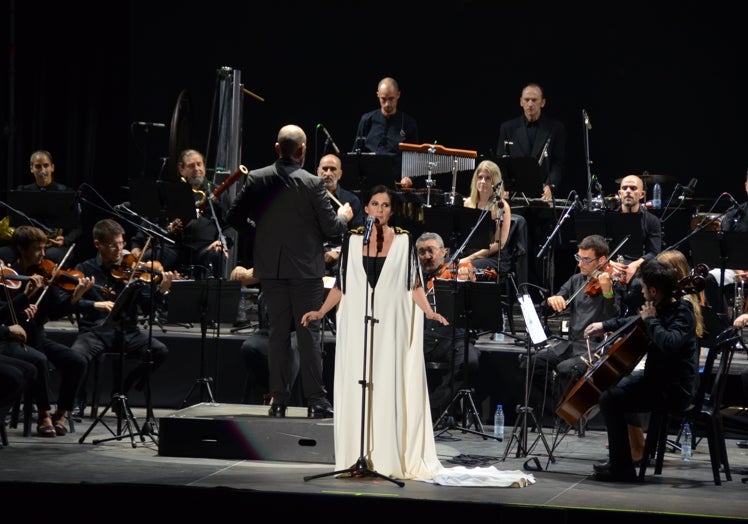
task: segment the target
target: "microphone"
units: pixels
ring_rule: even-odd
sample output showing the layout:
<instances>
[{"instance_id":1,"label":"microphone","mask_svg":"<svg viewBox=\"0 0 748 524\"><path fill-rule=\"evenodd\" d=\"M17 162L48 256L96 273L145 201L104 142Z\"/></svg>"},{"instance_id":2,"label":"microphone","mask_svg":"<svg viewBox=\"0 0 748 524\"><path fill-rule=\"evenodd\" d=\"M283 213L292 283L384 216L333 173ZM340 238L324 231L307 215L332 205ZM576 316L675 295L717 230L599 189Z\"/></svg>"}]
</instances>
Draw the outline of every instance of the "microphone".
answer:
<instances>
[{"instance_id":1,"label":"microphone","mask_svg":"<svg viewBox=\"0 0 748 524\"><path fill-rule=\"evenodd\" d=\"M363 240L363 245L368 245L369 243L373 227L374 224L380 222L375 216L368 215L365 220L365 228Z\"/></svg>"},{"instance_id":2,"label":"microphone","mask_svg":"<svg viewBox=\"0 0 748 524\"><path fill-rule=\"evenodd\" d=\"M138 121L133 124L142 127L166 128L166 125L162 123L152 122L146 122Z\"/></svg>"},{"instance_id":3,"label":"microphone","mask_svg":"<svg viewBox=\"0 0 748 524\"><path fill-rule=\"evenodd\" d=\"M321 129L325 135L327 140L331 143L336 154L340 154L340 150L325 127L320 123L317 124L317 129Z\"/></svg>"},{"instance_id":4,"label":"microphone","mask_svg":"<svg viewBox=\"0 0 748 524\"><path fill-rule=\"evenodd\" d=\"M121 203L114 206L113 207L115 210L120 211L125 210L130 211L131 202L127 201Z\"/></svg>"},{"instance_id":5,"label":"microphone","mask_svg":"<svg viewBox=\"0 0 748 524\"><path fill-rule=\"evenodd\" d=\"M590 120L588 115L585 109L582 109L584 124L586 126L587 130L591 130L592 129Z\"/></svg>"},{"instance_id":6,"label":"microphone","mask_svg":"<svg viewBox=\"0 0 748 524\"><path fill-rule=\"evenodd\" d=\"M538 162L538 166L541 167L544 161L548 156L548 150L550 142L550 138L549 136L545 143L539 159Z\"/></svg>"},{"instance_id":7,"label":"microphone","mask_svg":"<svg viewBox=\"0 0 748 524\"><path fill-rule=\"evenodd\" d=\"M680 186L683 191L684 196L693 196L695 193L695 188L698 182L699 181L695 178L691 178L687 186L685 187Z\"/></svg>"},{"instance_id":8,"label":"microphone","mask_svg":"<svg viewBox=\"0 0 748 524\"><path fill-rule=\"evenodd\" d=\"M579 194L575 192L574 197L573 209L577 211L582 211L584 210L584 206L580 198Z\"/></svg>"}]
</instances>

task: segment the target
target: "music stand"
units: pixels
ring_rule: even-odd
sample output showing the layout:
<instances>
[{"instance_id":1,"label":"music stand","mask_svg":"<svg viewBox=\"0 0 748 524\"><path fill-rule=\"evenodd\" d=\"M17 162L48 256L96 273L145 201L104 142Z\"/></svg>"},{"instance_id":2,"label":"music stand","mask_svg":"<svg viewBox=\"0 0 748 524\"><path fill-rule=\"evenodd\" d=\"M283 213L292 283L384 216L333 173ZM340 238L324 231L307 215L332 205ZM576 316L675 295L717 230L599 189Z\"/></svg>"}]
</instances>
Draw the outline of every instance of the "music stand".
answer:
<instances>
[{"instance_id":1,"label":"music stand","mask_svg":"<svg viewBox=\"0 0 748 524\"><path fill-rule=\"evenodd\" d=\"M505 448L502 461L505 460L512 446L513 442L517 443L516 457L527 456L536 445L538 440L542 440L548 454L549 461L555 462L552 452L543 432L542 427L529 404L529 394L531 382L530 365L531 356L533 347L537 347L545 344L547 339L531 298L529 294L524 294L519 300L528 335L526 347L527 351L527 364L525 368L525 389L524 406L517 406L517 418L509 442ZM532 418L532 422L538 433L533 445L527 446L528 416ZM540 467L539 461L535 458L536 464Z\"/></svg>"},{"instance_id":2,"label":"music stand","mask_svg":"<svg viewBox=\"0 0 748 524\"><path fill-rule=\"evenodd\" d=\"M543 175L536 159L529 157L502 157L495 160L501 170L503 180L507 191L529 195L538 195L542 190L545 179Z\"/></svg>"},{"instance_id":3,"label":"music stand","mask_svg":"<svg viewBox=\"0 0 748 524\"><path fill-rule=\"evenodd\" d=\"M464 243L473 228L476 227L475 233L472 234L466 247L481 249L489 246L494 239L495 230L492 220L479 220L483 214L482 210L457 206L439 206L435 207L423 207L424 215L425 230L437 232L444 240L446 244L452 247L452 253Z\"/></svg>"},{"instance_id":4,"label":"music stand","mask_svg":"<svg viewBox=\"0 0 748 524\"><path fill-rule=\"evenodd\" d=\"M118 295L114 306L102 325L96 329L101 330L107 330L114 329L117 335L117 344L119 348L119 391L113 394L108 405L96 418L92 424L79 440L82 444L87 436L100 421L114 437L103 439L93 440L92 444L96 444L113 440L120 440L125 437L122 422L125 418L124 428L130 438L132 447L136 448L135 434L140 434L142 443L146 441L127 404L127 397L122 393L124 386L125 339L124 330L124 322L129 311L142 288L146 283L141 280L135 280L127 285ZM116 434L106 423L103 417L111 408L117 415L117 430Z\"/></svg>"},{"instance_id":5,"label":"music stand","mask_svg":"<svg viewBox=\"0 0 748 524\"><path fill-rule=\"evenodd\" d=\"M183 182L173 182L159 181L161 199L169 213L171 219L179 218L185 221L196 217L195 194L192 190L192 186Z\"/></svg>"},{"instance_id":6,"label":"music stand","mask_svg":"<svg viewBox=\"0 0 748 524\"><path fill-rule=\"evenodd\" d=\"M163 209L160 191L161 186L159 182L144 178L138 178L129 180L130 198L132 208L138 215L152 218L161 216Z\"/></svg>"},{"instance_id":7,"label":"music stand","mask_svg":"<svg viewBox=\"0 0 748 524\"><path fill-rule=\"evenodd\" d=\"M211 405L216 403L210 385L214 379L205 375L205 343L207 336L208 322L223 323L233 323L236 319L236 313L239 306L241 282L237 281L224 281L220 279L197 280L173 281L170 289L169 302L167 310L167 323L183 323L200 322L201 330L200 365L200 376L192 386L183 400L182 407L186 407L189 399L196 387L200 387L200 402L204 401L206 392Z\"/></svg>"},{"instance_id":8,"label":"music stand","mask_svg":"<svg viewBox=\"0 0 748 524\"><path fill-rule=\"evenodd\" d=\"M348 189L352 190L367 191L376 185L382 184L392 189L399 180L395 180L394 171L396 156L391 154L383 154L355 152L350 152L341 157L341 165L345 178Z\"/></svg>"},{"instance_id":9,"label":"music stand","mask_svg":"<svg viewBox=\"0 0 748 524\"><path fill-rule=\"evenodd\" d=\"M437 436L451 429L459 429L464 432L480 435L485 439L489 437L501 441L501 438L483 433L483 426L474 403L469 385L468 367L469 355L470 329L477 327L490 332L500 331L502 324L502 317L499 285L494 282L481 282L459 281L452 279L434 279L434 288L436 308L450 323L453 328L453 338L456 328L464 329L464 367L463 371L467 388L459 390L435 423L434 428L447 416L448 424ZM462 428L457 428L448 414L453 405L462 406ZM469 417L477 430L470 430ZM454 361L451 372L454 373Z\"/></svg>"},{"instance_id":10,"label":"music stand","mask_svg":"<svg viewBox=\"0 0 748 524\"><path fill-rule=\"evenodd\" d=\"M66 231L77 227L78 222L77 205L77 191L25 191L14 190L8 192L8 205L17 209L47 227L53 229L60 228ZM8 214L15 223L25 223L29 220L8 207Z\"/></svg>"}]
</instances>

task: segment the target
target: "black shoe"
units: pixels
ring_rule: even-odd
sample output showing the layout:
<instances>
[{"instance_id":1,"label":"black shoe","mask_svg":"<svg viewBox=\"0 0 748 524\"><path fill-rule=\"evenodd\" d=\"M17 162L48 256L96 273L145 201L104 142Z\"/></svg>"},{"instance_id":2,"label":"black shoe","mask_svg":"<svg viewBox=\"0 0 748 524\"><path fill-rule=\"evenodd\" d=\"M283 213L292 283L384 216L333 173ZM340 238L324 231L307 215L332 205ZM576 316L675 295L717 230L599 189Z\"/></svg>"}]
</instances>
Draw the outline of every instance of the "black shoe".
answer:
<instances>
[{"instance_id":1,"label":"black shoe","mask_svg":"<svg viewBox=\"0 0 748 524\"><path fill-rule=\"evenodd\" d=\"M268 414L271 417L277 417L284 418L286 415L286 406L279 404L274 404L270 406Z\"/></svg>"},{"instance_id":2,"label":"black shoe","mask_svg":"<svg viewBox=\"0 0 748 524\"><path fill-rule=\"evenodd\" d=\"M329 402L325 400L309 406L308 409L308 418L332 418L334 415L333 407Z\"/></svg>"},{"instance_id":3,"label":"black shoe","mask_svg":"<svg viewBox=\"0 0 748 524\"><path fill-rule=\"evenodd\" d=\"M595 471L594 475L594 479L598 481L605 482L611 482L634 483L638 482L638 478L636 474L632 471L626 474L618 473L614 473L609 469L601 471Z\"/></svg>"},{"instance_id":4,"label":"black shoe","mask_svg":"<svg viewBox=\"0 0 748 524\"><path fill-rule=\"evenodd\" d=\"M593 464L593 469L596 474L599 473L609 473L610 471L610 462L609 460L607 461Z\"/></svg>"},{"instance_id":5,"label":"black shoe","mask_svg":"<svg viewBox=\"0 0 748 524\"><path fill-rule=\"evenodd\" d=\"M748 448L748 441L739 441L735 444L740 448Z\"/></svg>"}]
</instances>

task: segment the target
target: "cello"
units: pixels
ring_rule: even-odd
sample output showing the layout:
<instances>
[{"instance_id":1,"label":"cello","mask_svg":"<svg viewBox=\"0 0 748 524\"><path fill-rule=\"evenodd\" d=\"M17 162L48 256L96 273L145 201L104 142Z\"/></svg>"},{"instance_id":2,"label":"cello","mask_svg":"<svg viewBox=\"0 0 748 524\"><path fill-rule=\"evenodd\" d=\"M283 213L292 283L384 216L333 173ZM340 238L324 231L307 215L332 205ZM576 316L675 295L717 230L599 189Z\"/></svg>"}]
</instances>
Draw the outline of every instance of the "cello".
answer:
<instances>
[{"instance_id":1,"label":"cello","mask_svg":"<svg viewBox=\"0 0 748 524\"><path fill-rule=\"evenodd\" d=\"M588 419L596 408L602 392L614 386L625 376L631 373L653 343L647 332L641 317L637 315L601 343L594 353L595 361L587 363L589 368L568 392L556 410L556 414L565 420L570 426L574 426L583 417ZM690 275L679 280L674 291L675 299L691 293L700 293L705 287L709 269L705 264L698 264Z\"/></svg>"}]
</instances>

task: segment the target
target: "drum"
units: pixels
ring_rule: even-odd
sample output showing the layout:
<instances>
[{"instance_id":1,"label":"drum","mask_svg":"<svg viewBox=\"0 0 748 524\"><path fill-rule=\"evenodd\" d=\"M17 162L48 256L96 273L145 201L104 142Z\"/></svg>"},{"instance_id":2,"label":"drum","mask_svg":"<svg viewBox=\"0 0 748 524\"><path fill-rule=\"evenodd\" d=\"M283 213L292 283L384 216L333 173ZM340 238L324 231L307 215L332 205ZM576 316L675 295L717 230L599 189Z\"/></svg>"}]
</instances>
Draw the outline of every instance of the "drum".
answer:
<instances>
[{"instance_id":1,"label":"drum","mask_svg":"<svg viewBox=\"0 0 748 524\"><path fill-rule=\"evenodd\" d=\"M714 213L698 213L691 218L690 226L690 230L693 231L697 229L707 231L721 231L721 221L720 214Z\"/></svg>"}]
</instances>

